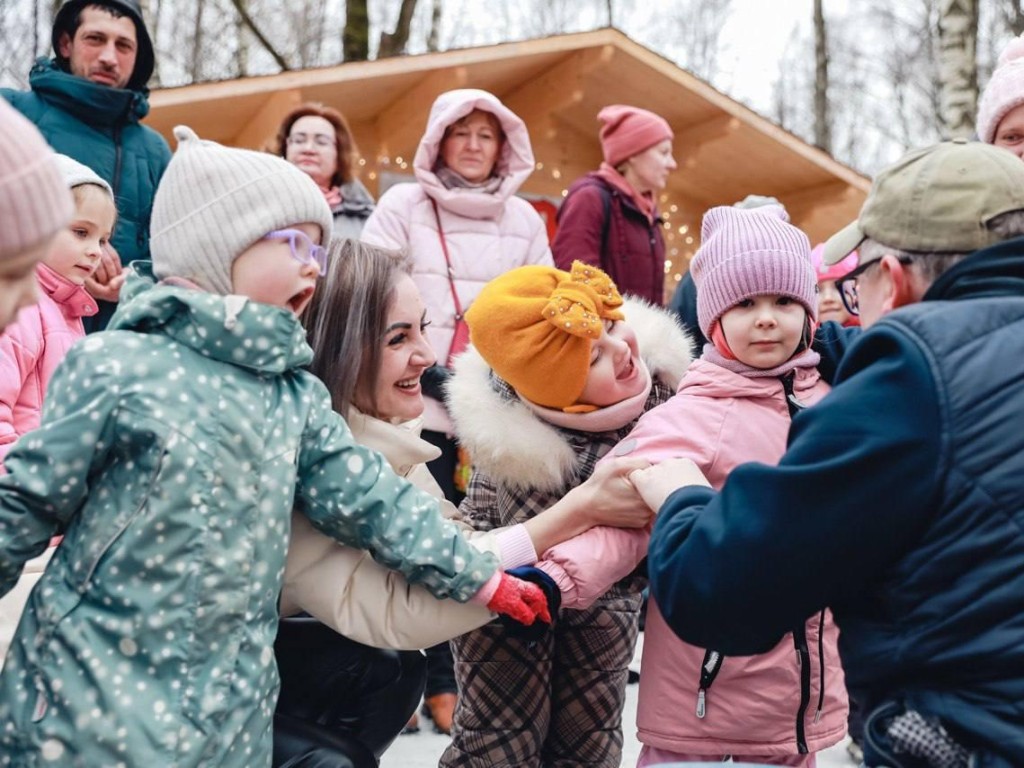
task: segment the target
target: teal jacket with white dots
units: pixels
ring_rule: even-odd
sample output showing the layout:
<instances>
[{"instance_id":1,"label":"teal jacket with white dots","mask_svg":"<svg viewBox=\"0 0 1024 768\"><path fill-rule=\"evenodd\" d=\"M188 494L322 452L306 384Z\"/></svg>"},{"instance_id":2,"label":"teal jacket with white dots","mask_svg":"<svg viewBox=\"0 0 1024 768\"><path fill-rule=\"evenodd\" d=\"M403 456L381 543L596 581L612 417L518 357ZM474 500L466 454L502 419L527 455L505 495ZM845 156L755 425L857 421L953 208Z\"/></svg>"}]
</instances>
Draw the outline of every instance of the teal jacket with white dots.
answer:
<instances>
[{"instance_id":1,"label":"teal jacket with white dots","mask_svg":"<svg viewBox=\"0 0 1024 768\"><path fill-rule=\"evenodd\" d=\"M272 651L278 618L277 607L293 505L324 532L350 546L366 549L380 562L441 596L468 601L496 570L497 560L472 548L439 513L437 500L397 477L379 455L356 444L320 381L300 368L312 357L302 329L292 313L232 296L218 296L181 286L154 284L145 266L137 263L109 331L89 336L73 348L51 381L40 429L23 437L5 458L8 474L0 479L0 595L12 589L24 562L43 551L53 534L65 537L30 598L0 679L0 765L270 766L271 724L279 684Z\"/></svg>"}]
</instances>

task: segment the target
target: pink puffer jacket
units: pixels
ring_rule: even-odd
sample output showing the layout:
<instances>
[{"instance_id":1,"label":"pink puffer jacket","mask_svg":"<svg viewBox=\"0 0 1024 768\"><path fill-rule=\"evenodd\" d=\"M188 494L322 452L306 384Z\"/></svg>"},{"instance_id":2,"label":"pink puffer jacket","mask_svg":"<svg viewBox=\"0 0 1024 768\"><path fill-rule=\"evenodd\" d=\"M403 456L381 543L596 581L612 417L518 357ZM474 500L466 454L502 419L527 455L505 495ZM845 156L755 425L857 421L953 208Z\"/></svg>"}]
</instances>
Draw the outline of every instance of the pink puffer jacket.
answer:
<instances>
[{"instance_id":1,"label":"pink puffer jacket","mask_svg":"<svg viewBox=\"0 0 1024 768\"><path fill-rule=\"evenodd\" d=\"M651 673L641 675L638 715L639 738L645 744L678 753L717 756L733 753L764 756L796 754L801 740L812 753L838 742L845 735L848 703L837 647L838 632L829 612L808 619L799 639L788 633L771 652L752 657L725 657L702 698L704 713L698 714L705 649L685 644L671 631L651 599L646 623L642 663ZM612 454L647 458L654 464L676 456L693 459L716 490L738 464L753 461L775 465L784 453L791 420L782 384L778 378L750 378L700 358L689 366L674 398L645 414ZM563 607L585 607L638 564L645 554L649 536L643 531L598 527L546 551L538 566L555 579L563 593ZM793 393L805 406L818 402L829 390L814 368L796 368Z\"/></svg>"},{"instance_id":2,"label":"pink puffer jacket","mask_svg":"<svg viewBox=\"0 0 1024 768\"><path fill-rule=\"evenodd\" d=\"M526 124L494 96L482 90L462 89L440 95L433 106L413 163L418 184L396 184L381 197L360 238L367 243L393 249L408 249L414 262L413 278L424 300L430 325L426 333L440 365L446 362L453 336L455 310L431 199L436 202L452 262L456 288L464 312L468 308L485 283L511 269L528 264L553 264L543 220L528 202L513 196L535 167ZM502 181L494 194L465 189L445 187L433 171L446 128L477 108L497 116L507 137L497 166ZM428 397L424 419L426 429L451 433L451 423L442 405Z\"/></svg>"},{"instance_id":3,"label":"pink puffer jacket","mask_svg":"<svg viewBox=\"0 0 1024 768\"><path fill-rule=\"evenodd\" d=\"M72 345L85 335L81 317L96 314L98 304L83 288L72 283L45 265L35 267L40 293L38 304L21 310L16 322L8 326L0 337L0 461L4 457L18 437L38 427L47 386L56 368Z\"/></svg>"}]
</instances>

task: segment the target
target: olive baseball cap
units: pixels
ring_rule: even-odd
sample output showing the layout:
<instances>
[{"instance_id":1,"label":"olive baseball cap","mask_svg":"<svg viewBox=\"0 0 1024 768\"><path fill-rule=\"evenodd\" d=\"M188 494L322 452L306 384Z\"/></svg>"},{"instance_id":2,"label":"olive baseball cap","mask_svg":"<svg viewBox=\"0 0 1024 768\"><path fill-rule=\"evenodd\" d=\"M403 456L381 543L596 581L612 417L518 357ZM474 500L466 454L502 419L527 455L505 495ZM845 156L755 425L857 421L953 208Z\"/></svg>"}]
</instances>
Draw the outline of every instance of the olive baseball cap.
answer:
<instances>
[{"instance_id":1,"label":"olive baseball cap","mask_svg":"<svg viewBox=\"0 0 1024 768\"><path fill-rule=\"evenodd\" d=\"M999 215L1024 208L1024 163L1008 150L983 143L957 139L910 152L877 174L857 220L827 239L822 260L829 265L837 263L859 247L866 238L905 251L965 253L997 243L1002 239L988 228L988 223Z\"/></svg>"}]
</instances>

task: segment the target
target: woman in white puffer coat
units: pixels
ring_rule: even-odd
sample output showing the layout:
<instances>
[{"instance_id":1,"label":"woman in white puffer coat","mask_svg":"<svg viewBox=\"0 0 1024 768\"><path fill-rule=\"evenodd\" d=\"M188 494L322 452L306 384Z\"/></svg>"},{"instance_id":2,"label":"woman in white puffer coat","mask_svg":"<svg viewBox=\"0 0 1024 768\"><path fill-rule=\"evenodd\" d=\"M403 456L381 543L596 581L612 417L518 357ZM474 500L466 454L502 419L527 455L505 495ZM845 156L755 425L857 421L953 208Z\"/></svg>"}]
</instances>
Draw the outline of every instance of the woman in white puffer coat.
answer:
<instances>
[{"instance_id":1,"label":"woman in white puffer coat","mask_svg":"<svg viewBox=\"0 0 1024 768\"><path fill-rule=\"evenodd\" d=\"M545 224L531 205L514 194L534 169L534 157L525 123L490 92L474 89L446 91L435 100L413 161L416 183L399 184L384 192L360 237L365 243L408 252L413 262L413 278L423 298L431 324L426 333L438 362L422 378L425 404L423 438L441 450L441 455L428 466L450 502L460 504L468 479L468 461L460 458L451 423L445 408L443 386L450 374L448 362L462 348L469 332L455 333L461 317L487 282L513 268L531 264L553 265ZM456 688L448 643L427 649L428 667L426 710L441 733L450 731Z\"/></svg>"}]
</instances>

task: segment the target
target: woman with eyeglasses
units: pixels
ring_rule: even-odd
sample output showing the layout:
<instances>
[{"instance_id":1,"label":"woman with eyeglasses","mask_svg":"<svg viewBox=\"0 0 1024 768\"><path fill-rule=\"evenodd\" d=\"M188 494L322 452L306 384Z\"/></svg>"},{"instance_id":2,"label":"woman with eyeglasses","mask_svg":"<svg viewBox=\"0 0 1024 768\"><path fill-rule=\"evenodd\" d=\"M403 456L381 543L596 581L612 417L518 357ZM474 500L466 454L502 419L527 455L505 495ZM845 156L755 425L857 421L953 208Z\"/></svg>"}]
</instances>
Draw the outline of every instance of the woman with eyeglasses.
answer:
<instances>
[{"instance_id":1,"label":"woman with eyeglasses","mask_svg":"<svg viewBox=\"0 0 1024 768\"><path fill-rule=\"evenodd\" d=\"M286 115L275 137L273 151L293 164L312 178L326 198L334 217L334 237L358 238L367 219L374 209L374 201L367 189L356 177L354 167L358 155L355 143L345 118L336 110L318 103L310 102L298 106Z\"/></svg>"}]
</instances>

